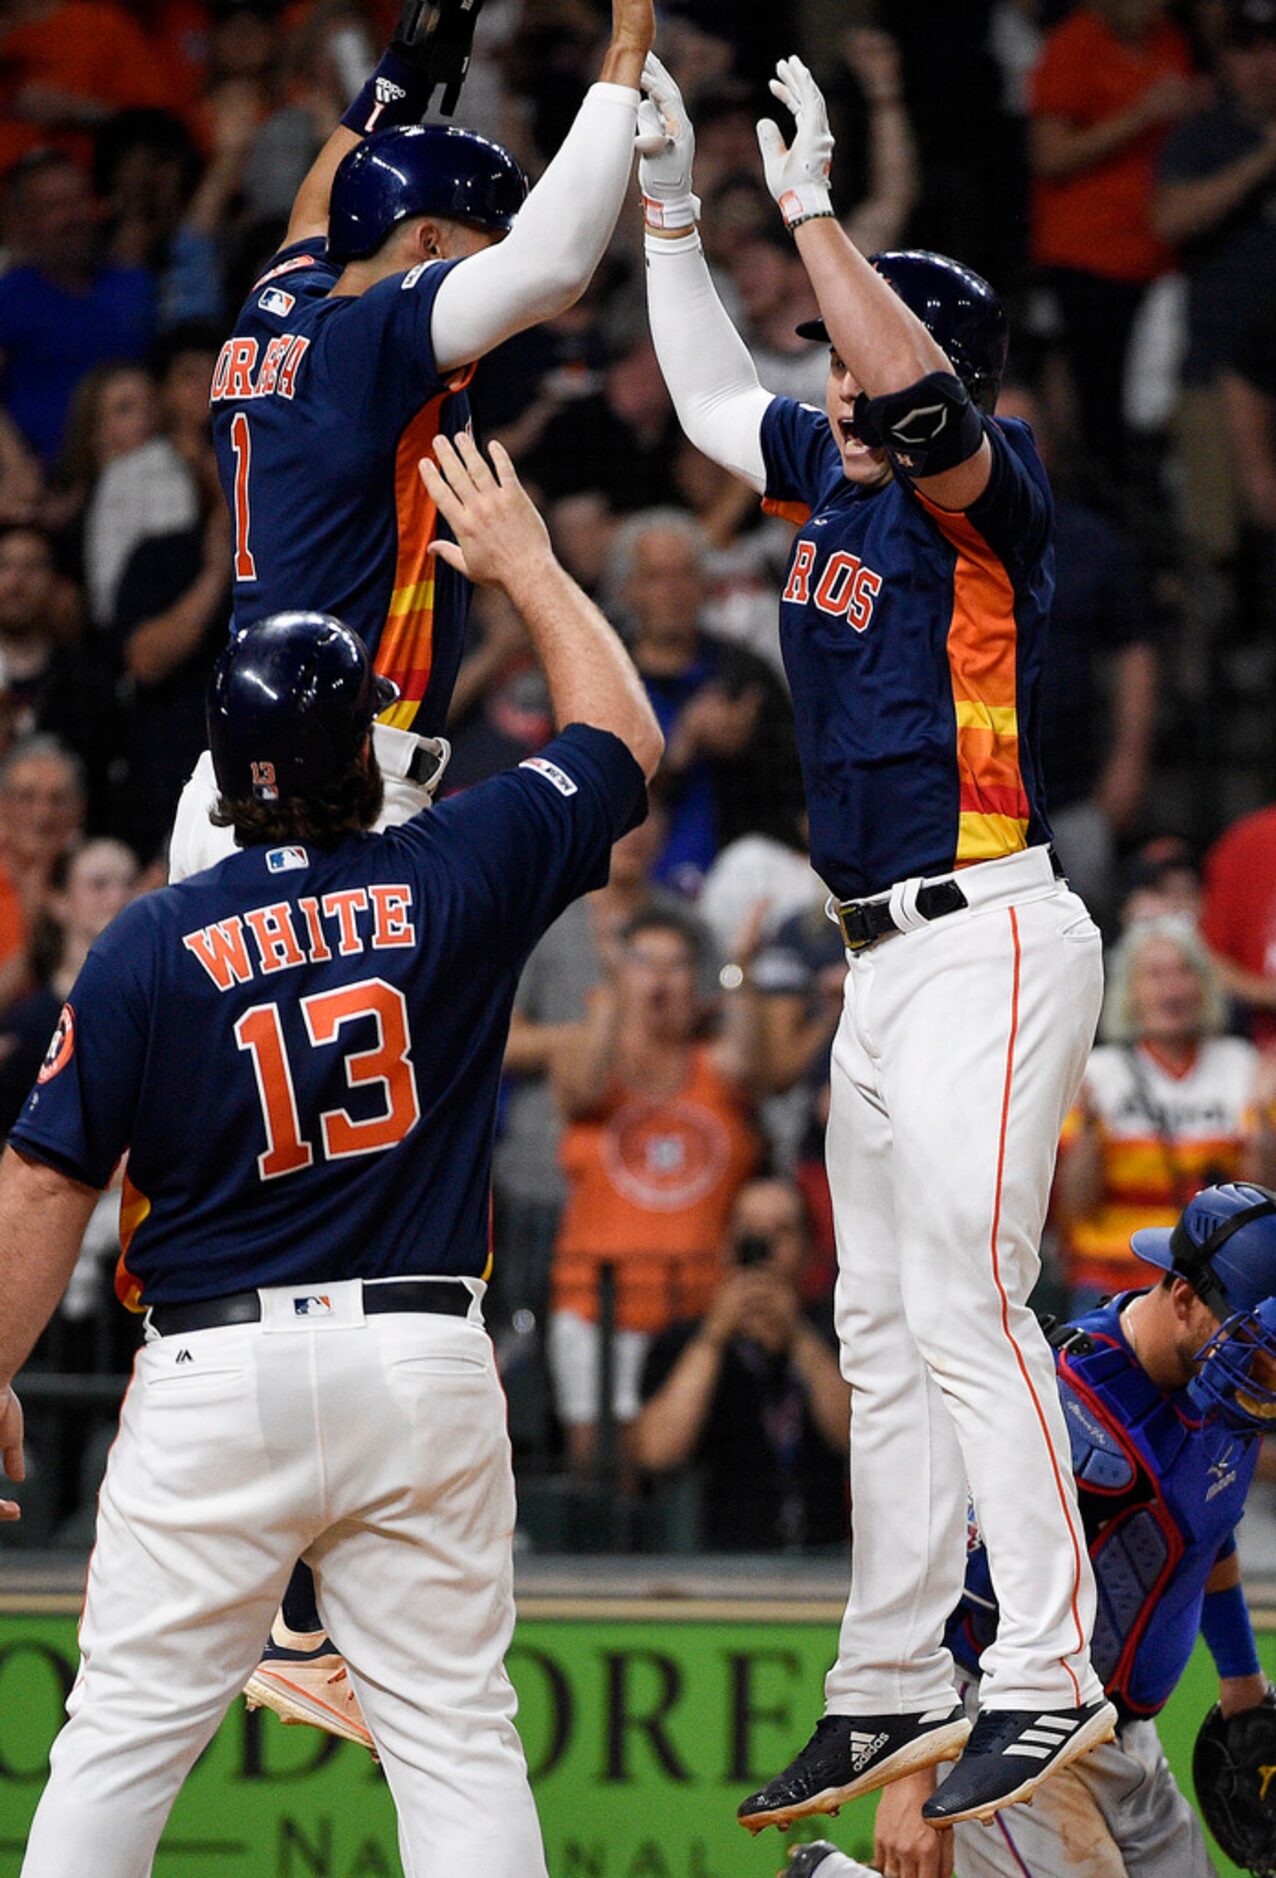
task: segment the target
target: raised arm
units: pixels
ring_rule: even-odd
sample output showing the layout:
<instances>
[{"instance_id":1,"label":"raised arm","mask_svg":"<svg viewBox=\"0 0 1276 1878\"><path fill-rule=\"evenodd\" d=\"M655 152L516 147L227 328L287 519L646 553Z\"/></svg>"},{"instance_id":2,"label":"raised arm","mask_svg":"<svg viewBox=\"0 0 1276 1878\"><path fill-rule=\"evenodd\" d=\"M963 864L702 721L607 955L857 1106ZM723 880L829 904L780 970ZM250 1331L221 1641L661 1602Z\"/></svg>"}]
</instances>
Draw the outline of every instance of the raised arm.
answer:
<instances>
[{"instance_id":1,"label":"raised arm","mask_svg":"<svg viewBox=\"0 0 1276 1878\"><path fill-rule=\"evenodd\" d=\"M442 435L434 441L437 463L425 458L420 467L425 486L457 540L431 542L431 550L477 584L500 586L523 618L545 672L556 728L578 722L608 731L623 741L649 780L663 752L663 739L639 675L622 643L600 611L555 559L545 526L519 482L507 452L494 442L489 466L470 437L462 431L453 443Z\"/></svg>"},{"instance_id":2,"label":"raised arm","mask_svg":"<svg viewBox=\"0 0 1276 1878\"><path fill-rule=\"evenodd\" d=\"M906 392L937 373L953 379L953 365L922 323L851 241L834 217L827 183L833 144L823 97L806 67L796 58L780 61L770 89L794 114L795 126L791 144L786 145L777 124L765 119L757 126L768 186L792 232L815 293L835 352L870 401ZM986 488L991 471L991 448L975 413L969 424L971 454L942 473L918 479L928 496L944 509L968 508ZM923 402L928 410L936 408L936 392L927 386Z\"/></svg>"},{"instance_id":3,"label":"raised arm","mask_svg":"<svg viewBox=\"0 0 1276 1878\"><path fill-rule=\"evenodd\" d=\"M456 312L447 304L458 298L453 291L441 292L435 308L436 357L446 370L471 361L509 335L571 304L584 290L606 246L619 211L632 157L632 138L643 59L654 38L653 0L613 0L613 29L598 84L589 93L565 144L537 187L502 249L514 254L491 282L473 287L482 312L484 296L495 292L512 303L502 319L488 320L482 345L472 340L459 354L439 343L439 303L445 306L443 334L448 342L454 337L449 321L464 322L471 312L466 294ZM406 0L395 35L378 66L316 158L296 197L287 235L288 243L326 235L331 184L342 159L366 134L423 120L440 77L431 67L430 30L434 17L478 13L456 0L434 0L433 7ZM557 273L560 295L549 305L542 298L521 318L516 315L528 291L523 275L540 242L547 274ZM539 197L526 234L516 240L528 210Z\"/></svg>"},{"instance_id":4,"label":"raised arm","mask_svg":"<svg viewBox=\"0 0 1276 1878\"><path fill-rule=\"evenodd\" d=\"M658 60L649 56L642 81L648 95L639 111L640 182L644 205L648 312L655 350L682 429L696 447L762 492L767 481L759 432L771 395L760 385L754 363L718 299L704 256L697 227L700 204L692 192L693 131L678 87Z\"/></svg>"}]
</instances>

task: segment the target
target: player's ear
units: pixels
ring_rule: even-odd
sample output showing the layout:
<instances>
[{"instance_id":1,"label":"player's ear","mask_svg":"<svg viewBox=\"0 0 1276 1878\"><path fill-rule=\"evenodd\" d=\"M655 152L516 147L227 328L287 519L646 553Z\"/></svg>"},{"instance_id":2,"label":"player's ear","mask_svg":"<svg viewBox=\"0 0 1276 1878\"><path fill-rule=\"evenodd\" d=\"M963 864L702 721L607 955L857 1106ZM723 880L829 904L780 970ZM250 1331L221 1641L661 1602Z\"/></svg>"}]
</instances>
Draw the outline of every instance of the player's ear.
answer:
<instances>
[{"instance_id":1,"label":"player's ear","mask_svg":"<svg viewBox=\"0 0 1276 1878\"><path fill-rule=\"evenodd\" d=\"M424 218L413 226L412 234L415 251L413 260L430 261L447 258L445 235L442 225L428 218Z\"/></svg>"}]
</instances>

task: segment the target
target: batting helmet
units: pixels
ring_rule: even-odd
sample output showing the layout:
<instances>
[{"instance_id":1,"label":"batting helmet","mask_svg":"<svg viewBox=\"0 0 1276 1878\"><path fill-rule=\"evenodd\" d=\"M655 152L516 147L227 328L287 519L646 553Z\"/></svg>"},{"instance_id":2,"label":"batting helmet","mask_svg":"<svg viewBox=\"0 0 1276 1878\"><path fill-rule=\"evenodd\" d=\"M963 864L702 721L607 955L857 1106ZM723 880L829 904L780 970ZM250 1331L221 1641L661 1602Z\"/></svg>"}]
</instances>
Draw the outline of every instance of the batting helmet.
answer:
<instances>
[{"instance_id":1,"label":"batting helmet","mask_svg":"<svg viewBox=\"0 0 1276 1878\"><path fill-rule=\"evenodd\" d=\"M227 799L268 801L314 795L346 771L355 759L375 716L399 695L393 682L376 674L366 646L338 619L315 611L276 614L236 635L220 655L210 683L207 706L209 745L219 790Z\"/></svg>"},{"instance_id":2,"label":"batting helmet","mask_svg":"<svg viewBox=\"0 0 1276 1878\"><path fill-rule=\"evenodd\" d=\"M1006 362L1009 338L1008 318L1001 297L980 275L951 258L928 251L887 251L870 256L871 263L924 325L947 356L955 372L979 407L992 412ZM796 330L803 337L825 341L830 338L824 320L820 319L800 323Z\"/></svg>"},{"instance_id":3,"label":"batting helmet","mask_svg":"<svg viewBox=\"0 0 1276 1878\"><path fill-rule=\"evenodd\" d=\"M527 193L527 181L518 163L502 146L462 128L414 125L372 134L344 157L335 174L329 199L328 257L341 265L372 254L400 222L413 217L437 214L496 232L508 231Z\"/></svg>"}]
</instances>

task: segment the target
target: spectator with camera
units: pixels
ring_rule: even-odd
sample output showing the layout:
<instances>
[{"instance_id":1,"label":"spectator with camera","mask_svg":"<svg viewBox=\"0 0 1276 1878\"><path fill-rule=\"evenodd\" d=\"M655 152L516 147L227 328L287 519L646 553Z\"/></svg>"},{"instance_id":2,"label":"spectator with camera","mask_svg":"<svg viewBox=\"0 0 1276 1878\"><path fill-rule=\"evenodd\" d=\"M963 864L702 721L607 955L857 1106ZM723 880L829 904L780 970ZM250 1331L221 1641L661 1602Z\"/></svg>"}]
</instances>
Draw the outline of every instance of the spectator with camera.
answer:
<instances>
[{"instance_id":1,"label":"spectator with camera","mask_svg":"<svg viewBox=\"0 0 1276 1878\"><path fill-rule=\"evenodd\" d=\"M612 1412L623 1428L637 1415L639 1378L650 1339L678 1318L706 1310L716 1284L719 1251L735 1192L758 1159L752 1102L765 1086L762 1034L750 969L759 922L752 922L723 978L721 1025L709 1041L703 1035L710 1010L701 992L704 937L698 922L677 908L651 906L624 926L607 981L587 996L587 1018L559 1033L551 1059L552 1088L566 1124L559 1156L569 1189L554 1253L548 1355L555 1398L573 1471L585 1477L593 1471L600 1409L600 1342L608 1327L604 1296L608 1276L612 1285Z\"/></svg>"},{"instance_id":2,"label":"spectator with camera","mask_svg":"<svg viewBox=\"0 0 1276 1878\"><path fill-rule=\"evenodd\" d=\"M800 1282L809 1249L809 1226L801 1193L790 1179L759 1176L741 1186L732 1205L725 1270L704 1316L674 1324L655 1339L647 1353L642 1380L643 1406L632 1432L637 1464L655 1475L698 1463L704 1482L702 1545L717 1551L795 1549L847 1541L846 1482L850 1393L840 1374L827 1299L822 1311L803 1309Z\"/></svg>"}]
</instances>

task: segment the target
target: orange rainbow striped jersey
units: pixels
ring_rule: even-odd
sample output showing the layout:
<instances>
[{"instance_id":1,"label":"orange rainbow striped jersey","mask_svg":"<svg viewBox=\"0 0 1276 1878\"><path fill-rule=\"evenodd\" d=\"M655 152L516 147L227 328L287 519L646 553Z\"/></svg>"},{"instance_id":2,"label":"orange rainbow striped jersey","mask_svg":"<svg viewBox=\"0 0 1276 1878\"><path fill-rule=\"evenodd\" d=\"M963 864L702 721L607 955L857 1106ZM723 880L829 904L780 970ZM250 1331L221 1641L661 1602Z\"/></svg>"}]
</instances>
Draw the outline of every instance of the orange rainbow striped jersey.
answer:
<instances>
[{"instance_id":1,"label":"orange rainbow striped jersey","mask_svg":"<svg viewBox=\"0 0 1276 1878\"><path fill-rule=\"evenodd\" d=\"M1257 1058L1253 1045L1236 1038L1204 1039L1187 1068L1178 1074L1149 1046L1100 1046L1092 1052L1085 1076L1085 1097L1099 1122L1104 1191L1092 1213L1062 1223L1070 1283L1110 1291L1148 1282L1155 1273L1130 1250L1130 1234L1139 1227L1172 1226L1189 1198L1208 1184L1241 1178L1243 1153L1255 1123L1251 1100ZM1080 1106L1067 1117L1059 1148L1063 1158L1082 1131Z\"/></svg>"},{"instance_id":2,"label":"orange rainbow striped jersey","mask_svg":"<svg viewBox=\"0 0 1276 1878\"><path fill-rule=\"evenodd\" d=\"M445 533L416 468L439 433L454 436L471 422L465 387L474 368L441 375L434 361L430 325L435 296L453 263L425 264L354 297L331 292L340 274L319 243L298 243L278 254L249 297L217 361L212 388L213 433L220 477L234 525L232 628L237 631L278 611L311 608L335 614L357 632L374 654L378 670L398 684L401 697L384 715L389 723L427 735L442 732L462 654L470 584L427 551L430 539Z\"/></svg>"},{"instance_id":3,"label":"orange rainbow striped jersey","mask_svg":"<svg viewBox=\"0 0 1276 1878\"><path fill-rule=\"evenodd\" d=\"M1053 508L1047 480L1026 424L985 420L994 458L988 489L966 513L941 511L899 473L886 486L867 492L847 482L827 416L811 407L776 397L762 420L768 508L799 521L781 601L781 644L793 698L810 817L813 866L841 899L875 894L904 878L943 874L1050 840L1037 751L1036 701L1053 590Z\"/></svg>"}]
</instances>

